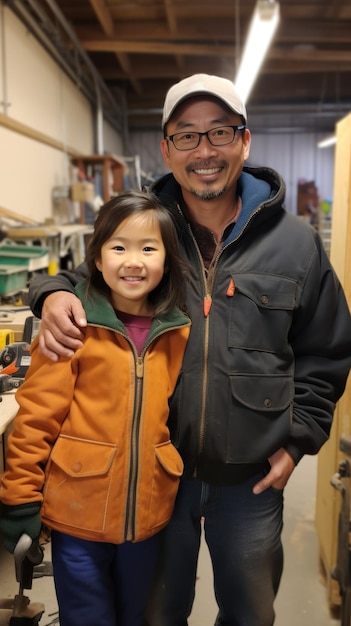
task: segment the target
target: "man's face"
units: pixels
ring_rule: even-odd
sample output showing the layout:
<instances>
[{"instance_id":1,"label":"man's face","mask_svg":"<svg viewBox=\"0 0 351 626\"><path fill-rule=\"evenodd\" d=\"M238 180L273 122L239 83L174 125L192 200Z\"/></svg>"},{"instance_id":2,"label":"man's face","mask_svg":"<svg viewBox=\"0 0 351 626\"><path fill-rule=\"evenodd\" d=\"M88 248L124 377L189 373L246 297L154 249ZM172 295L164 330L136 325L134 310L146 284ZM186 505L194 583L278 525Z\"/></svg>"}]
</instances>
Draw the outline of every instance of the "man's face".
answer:
<instances>
[{"instance_id":1,"label":"man's face","mask_svg":"<svg viewBox=\"0 0 351 626\"><path fill-rule=\"evenodd\" d=\"M161 150L165 163L172 171L175 178L182 188L183 196L186 202L192 199L188 196L195 197L200 200L209 201L222 197L229 193L232 198L236 188L236 183L241 173L244 162L248 157L250 145L250 131L237 131L233 143L213 147L206 136L202 136L198 147L190 150L183 151L177 150L171 141L165 139L161 140ZM203 132L223 126L241 125L242 121L239 115L232 112L219 100L202 96L192 98L186 101L178 107L167 125L167 137L179 132Z\"/></svg>"}]
</instances>

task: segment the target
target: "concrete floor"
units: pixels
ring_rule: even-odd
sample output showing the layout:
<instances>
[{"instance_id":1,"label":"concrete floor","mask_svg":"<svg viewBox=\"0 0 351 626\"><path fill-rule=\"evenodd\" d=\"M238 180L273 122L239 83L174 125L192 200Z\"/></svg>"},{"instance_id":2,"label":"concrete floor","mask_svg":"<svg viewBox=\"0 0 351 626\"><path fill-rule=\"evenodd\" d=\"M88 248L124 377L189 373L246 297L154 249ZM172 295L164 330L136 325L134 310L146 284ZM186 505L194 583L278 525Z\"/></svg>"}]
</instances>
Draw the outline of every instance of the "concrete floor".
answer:
<instances>
[{"instance_id":1,"label":"concrete floor","mask_svg":"<svg viewBox=\"0 0 351 626\"><path fill-rule=\"evenodd\" d=\"M317 541L314 524L316 471L317 461L315 457L305 457L295 471L285 491L285 507L283 540L285 556L285 567L281 585L276 602L276 619L275 626L340 626L340 620L330 614L327 602L325 589L319 575L319 562ZM196 598L192 614L189 620L189 626L213 626L217 610L213 594L211 565L206 545L203 543L200 554ZM45 612L40 622L40 626L47 626L55 624L55 613L57 609L52 577L34 578L32 590L25 593L31 598L31 602L44 602ZM17 591L14 569L13 559L0 545L0 598L11 598ZM47 546L44 560L50 560L50 546ZM4 626L2 622L0 617L0 626Z\"/></svg>"}]
</instances>

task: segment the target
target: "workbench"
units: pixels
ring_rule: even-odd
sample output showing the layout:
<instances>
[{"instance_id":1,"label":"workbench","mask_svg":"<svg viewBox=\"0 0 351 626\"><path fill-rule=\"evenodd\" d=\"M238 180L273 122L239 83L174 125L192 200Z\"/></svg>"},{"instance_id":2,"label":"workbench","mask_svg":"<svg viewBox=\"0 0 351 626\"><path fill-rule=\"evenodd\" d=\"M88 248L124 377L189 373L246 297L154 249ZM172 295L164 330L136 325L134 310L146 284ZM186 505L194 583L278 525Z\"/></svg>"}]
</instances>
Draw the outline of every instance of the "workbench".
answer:
<instances>
[{"instance_id":1,"label":"workbench","mask_svg":"<svg viewBox=\"0 0 351 626\"><path fill-rule=\"evenodd\" d=\"M74 268L84 261L85 257L86 237L92 234L94 226L82 224L66 224L64 225L47 225L31 226L8 228L6 232L6 237L18 243L22 243L29 245L40 242L40 245L49 249L50 261L59 265L61 259L71 253Z\"/></svg>"},{"instance_id":2,"label":"workbench","mask_svg":"<svg viewBox=\"0 0 351 626\"><path fill-rule=\"evenodd\" d=\"M6 437L11 426L13 420L17 412L18 408L18 404L15 398L15 390L14 390L1 394L2 401L0 403L0 426L1 444L0 467L0 474L4 468L4 461L5 445Z\"/></svg>"}]
</instances>

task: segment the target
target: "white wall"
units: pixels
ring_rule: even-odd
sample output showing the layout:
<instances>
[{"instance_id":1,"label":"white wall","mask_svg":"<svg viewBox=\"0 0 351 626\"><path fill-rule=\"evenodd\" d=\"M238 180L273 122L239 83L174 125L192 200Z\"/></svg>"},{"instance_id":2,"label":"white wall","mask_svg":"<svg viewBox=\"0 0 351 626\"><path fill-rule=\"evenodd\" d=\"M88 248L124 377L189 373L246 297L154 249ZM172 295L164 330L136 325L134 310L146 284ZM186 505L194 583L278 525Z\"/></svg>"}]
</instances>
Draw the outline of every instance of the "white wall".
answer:
<instances>
[{"instance_id":1,"label":"white wall","mask_svg":"<svg viewBox=\"0 0 351 626\"><path fill-rule=\"evenodd\" d=\"M51 195L52 187L67 184L69 161L65 154L19 134L0 127L0 206L32 218L40 222L51 216Z\"/></svg>"},{"instance_id":2,"label":"white wall","mask_svg":"<svg viewBox=\"0 0 351 626\"><path fill-rule=\"evenodd\" d=\"M94 150L94 114L88 101L73 82L62 71L34 37L27 31L18 18L8 8L3 8L0 14L5 36L0 48L0 102L8 102L7 112L3 104L0 112L12 119L63 144L63 150L56 149L0 125L0 206L43 221L52 215L51 194L53 186L64 185L70 182L69 157L66 152L67 146L83 154L92 154ZM104 151L123 154L121 137L104 121L103 130Z\"/></svg>"}]
</instances>

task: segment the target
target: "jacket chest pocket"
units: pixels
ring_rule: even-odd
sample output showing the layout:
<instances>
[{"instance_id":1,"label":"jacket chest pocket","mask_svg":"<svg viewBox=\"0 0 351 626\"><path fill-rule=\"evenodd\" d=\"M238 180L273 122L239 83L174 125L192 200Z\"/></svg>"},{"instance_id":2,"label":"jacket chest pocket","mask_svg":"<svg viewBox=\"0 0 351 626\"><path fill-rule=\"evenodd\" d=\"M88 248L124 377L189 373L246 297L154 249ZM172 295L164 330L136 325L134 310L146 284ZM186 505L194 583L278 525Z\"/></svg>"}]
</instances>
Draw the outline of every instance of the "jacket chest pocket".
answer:
<instances>
[{"instance_id":1,"label":"jacket chest pocket","mask_svg":"<svg viewBox=\"0 0 351 626\"><path fill-rule=\"evenodd\" d=\"M285 352L288 348L288 336L296 301L297 285L295 281L284 277L261 274L247 273L232 276L235 288L234 294L230 301L229 328L228 347L271 352Z\"/></svg>"},{"instance_id":2,"label":"jacket chest pocket","mask_svg":"<svg viewBox=\"0 0 351 626\"><path fill-rule=\"evenodd\" d=\"M289 436L292 417L294 387L293 380L288 376L265 376L239 375L230 377L230 401L225 442L226 458L227 463L240 462L249 463L264 462L272 453L285 444Z\"/></svg>"},{"instance_id":3,"label":"jacket chest pocket","mask_svg":"<svg viewBox=\"0 0 351 626\"><path fill-rule=\"evenodd\" d=\"M103 532L111 480L111 469L116 452L116 446L108 444L61 435L54 446L47 468L47 475L44 495L43 514L49 519L69 527L85 530Z\"/></svg>"}]
</instances>

